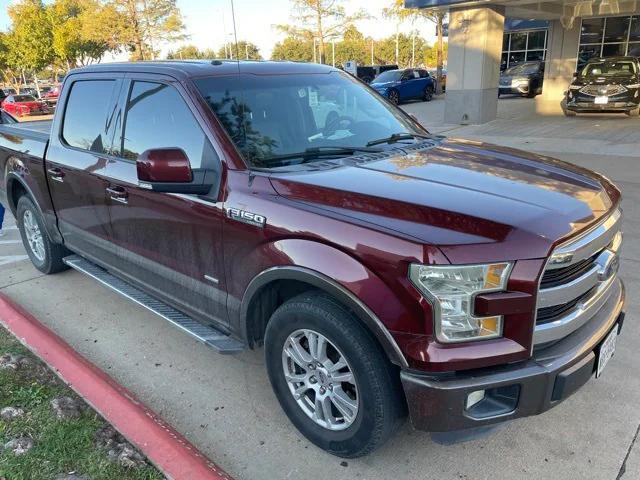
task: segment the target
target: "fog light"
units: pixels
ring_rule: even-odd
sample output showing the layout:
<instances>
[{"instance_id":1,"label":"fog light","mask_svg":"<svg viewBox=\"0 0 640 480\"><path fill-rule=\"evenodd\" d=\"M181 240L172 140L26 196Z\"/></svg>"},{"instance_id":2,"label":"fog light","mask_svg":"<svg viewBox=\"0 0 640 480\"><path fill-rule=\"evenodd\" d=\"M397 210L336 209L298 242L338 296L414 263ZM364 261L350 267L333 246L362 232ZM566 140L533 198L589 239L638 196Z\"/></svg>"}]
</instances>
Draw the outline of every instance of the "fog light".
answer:
<instances>
[{"instance_id":1,"label":"fog light","mask_svg":"<svg viewBox=\"0 0 640 480\"><path fill-rule=\"evenodd\" d=\"M485 398L485 390L478 390L468 394L466 401L466 409L468 410L481 401Z\"/></svg>"}]
</instances>

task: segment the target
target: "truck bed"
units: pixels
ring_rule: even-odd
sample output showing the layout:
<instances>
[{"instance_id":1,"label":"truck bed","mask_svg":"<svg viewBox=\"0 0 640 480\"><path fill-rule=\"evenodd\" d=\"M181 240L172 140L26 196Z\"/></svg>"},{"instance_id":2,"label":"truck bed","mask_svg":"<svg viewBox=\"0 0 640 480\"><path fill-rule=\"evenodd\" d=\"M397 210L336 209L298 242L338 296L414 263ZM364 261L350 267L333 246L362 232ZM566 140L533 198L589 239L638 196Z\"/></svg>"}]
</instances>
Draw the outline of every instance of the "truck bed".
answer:
<instances>
[{"instance_id":1,"label":"truck bed","mask_svg":"<svg viewBox=\"0 0 640 480\"><path fill-rule=\"evenodd\" d=\"M12 134L20 136L25 136L32 139L47 142L49 138L52 125L52 120L41 120L39 121L32 121L8 124L0 124L0 133Z\"/></svg>"}]
</instances>

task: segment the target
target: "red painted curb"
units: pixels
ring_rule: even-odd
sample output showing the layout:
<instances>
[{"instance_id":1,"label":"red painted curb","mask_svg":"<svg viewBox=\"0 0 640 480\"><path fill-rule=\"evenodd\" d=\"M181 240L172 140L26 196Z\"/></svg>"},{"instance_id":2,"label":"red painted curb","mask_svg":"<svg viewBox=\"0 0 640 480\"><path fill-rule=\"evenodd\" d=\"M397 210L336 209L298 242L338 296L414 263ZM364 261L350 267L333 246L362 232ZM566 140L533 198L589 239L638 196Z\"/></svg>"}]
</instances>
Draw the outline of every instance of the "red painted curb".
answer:
<instances>
[{"instance_id":1,"label":"red painted curb","mask_svg":"<svg viewBox=\"0 0 640 480\"><path fill-rule=\"evenodd\" d=\"M110 423L130 442L146 455L149 460L169 478L177 480L232 480L224 471L211 462L180 434L167 424L152 411L134 397L134 395L81 355L55 333L5 295L0 292L0 322L28 348L41 359L62 379Z\"/></svg>"}]
</instances>

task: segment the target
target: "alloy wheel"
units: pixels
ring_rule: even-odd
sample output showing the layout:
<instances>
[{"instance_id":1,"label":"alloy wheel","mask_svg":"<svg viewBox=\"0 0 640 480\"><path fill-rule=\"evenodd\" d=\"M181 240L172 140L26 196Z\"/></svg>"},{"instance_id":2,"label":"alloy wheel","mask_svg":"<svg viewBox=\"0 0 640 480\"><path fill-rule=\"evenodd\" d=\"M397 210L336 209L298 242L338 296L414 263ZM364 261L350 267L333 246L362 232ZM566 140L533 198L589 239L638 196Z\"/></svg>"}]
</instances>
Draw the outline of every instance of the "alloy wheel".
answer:
<instances>
[{"instance_id":1,"label":"alloy wheel","mask_svg":"<svg viewBox=\"0 0 640 480\"><path fill-rule=\"evenodd\" d=\"M398 105L399 103L399 95L396 91L393 91L389 92L389 99L393 104Z\"/></svg>"},{"instance_id":2,"label":"alloy wheel","mask_svg":"<svg viewBox=\"0 0 640 480\"><path fill-rule=\"evenodd\" d=\"M357 417L359 406L358 389L353 371L347 359L334 344L323 335L310 329L302 329L294 332L286 339L282 351L282 366L289 391L305 414L318 425L329 430L336 431L343 430L351 426Z\"/></svg>"},{"instance_id":3,"label":"alloy wheel","mask_svg":"<svg viewBox=\"0 0 640 480\"><path fill-rule=\"evenodd\" d=\"M43 235L36 219L31 210L25 210L23 217L23 224L27 242L32 253L39 262L44 262L46 257Z\"/></svg>"}]
</instances>

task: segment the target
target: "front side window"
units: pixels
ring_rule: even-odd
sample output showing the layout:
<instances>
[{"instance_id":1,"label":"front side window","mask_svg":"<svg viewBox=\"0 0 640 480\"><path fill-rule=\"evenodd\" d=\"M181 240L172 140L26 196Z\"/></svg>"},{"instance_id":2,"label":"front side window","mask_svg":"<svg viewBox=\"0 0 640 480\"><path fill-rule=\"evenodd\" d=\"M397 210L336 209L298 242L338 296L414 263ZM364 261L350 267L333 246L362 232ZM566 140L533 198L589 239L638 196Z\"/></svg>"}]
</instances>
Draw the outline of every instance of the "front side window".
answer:
<instances>
[{"instance_id":1,"label":"front side window","mask_svg":"<svg viewBox=\"0 0 640 480\"><path fill-rule=\"evenodd\" d=\"M206 156L211 154L212 148L210 143L179 92L172 86L155 82L134 81L130 90L126 111L124 133L122 140L121 156L127 159L136 160L140 154L149 149L172 148L180 148L187 154L192 168L196 169L201 167Z\"/></svg>"},{"instance_id":2,"label":"front side window","mask_svg":"<svg viewBox=\"0 0 640 480\"><path fill-rule=\"evenodd\" d=\"M402 72L398 70L390 70L380 74L380 75L376 77L372 83L379 83L396 82L400 80L402 76Z\"/></svg>"},{"instance_id":3,"label":"front side window","mask_svg":"<svg viewBox=\"0 0 640 480\"><path fill-rule=\"evenodd\" d=\"M195 81L198 89L248 163L254 166L268 168L303 162L305 158L295 158L283 163L281 157L311 150L348 147L365 147L370 142L396 134L416 133L424 135L425 131L417 132L412 124L397 110L350 76L339 72L317 74L267 75L242 74L238 75L202 78Z\"/></svg>"},{"instance_id":4,"label":"front side window","mask_svg":"<svg viewBox=\"0 0 640 480\"><path fill-rule=\"evenodd\" d=\"M67 145L77 148L97 153L106 153L110 146L107 136L109 110L113 103L114 88L116 84L116 80L88 80L74 82L71 88L64 115L62 136Z\"/></svg>"}]
</instances>

